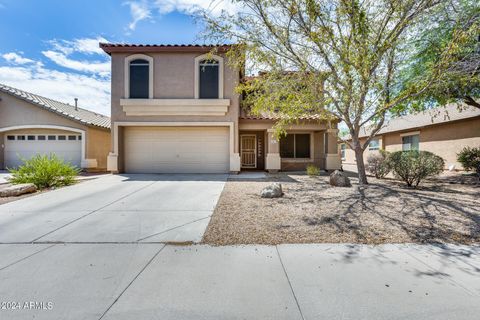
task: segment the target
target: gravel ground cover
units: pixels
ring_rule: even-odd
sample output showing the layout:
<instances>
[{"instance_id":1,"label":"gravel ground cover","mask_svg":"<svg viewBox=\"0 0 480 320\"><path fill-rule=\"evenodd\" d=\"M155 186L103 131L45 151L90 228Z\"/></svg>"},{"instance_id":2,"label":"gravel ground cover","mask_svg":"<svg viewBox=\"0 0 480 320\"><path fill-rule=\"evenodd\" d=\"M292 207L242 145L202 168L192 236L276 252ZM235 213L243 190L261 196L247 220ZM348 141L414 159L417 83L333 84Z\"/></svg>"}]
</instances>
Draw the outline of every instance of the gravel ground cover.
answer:
<instances>
[{"instance_id":1,"label":"gravel ground cover","mask_svg":"<svg viewBox=\"0 0 480 320\"><path fill-rule=\"evenodd\" d=\"M437 179L423 183L419 189L409 189L396 180L379 180L369 177L369 186L359 187L357 178L351 177L353 188L335 188L328 185L328 176L312 177L301 174L270 174L267 179L236 181L228 181L224 189L203 239L204 243L215 245L300 243L363 243L370 244L393 243L460 243L467 244L480 243L480 185L473 179L452 179ZM282 182L284 197L275 199L260 199L261 190L274 181Z\"/></svg>"}]
</instances>

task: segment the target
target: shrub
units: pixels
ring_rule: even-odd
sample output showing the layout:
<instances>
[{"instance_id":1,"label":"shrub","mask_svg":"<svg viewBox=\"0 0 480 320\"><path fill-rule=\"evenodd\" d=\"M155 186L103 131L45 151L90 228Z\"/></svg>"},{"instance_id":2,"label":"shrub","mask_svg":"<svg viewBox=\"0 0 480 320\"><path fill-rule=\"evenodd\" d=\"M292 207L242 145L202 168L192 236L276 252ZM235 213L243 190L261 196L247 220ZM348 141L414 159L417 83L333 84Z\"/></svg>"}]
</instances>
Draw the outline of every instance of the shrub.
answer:
<instances>
[{"instance_id":1,"label":"shrub","mask_svg":"<svg viewBox=\"0 0 480 320\"><path fill-rule=\"evenodd\" d=\"M309 176L316 176L320 175L320 170L319 168L311 164L307 166L306 171Z\"/></svg>"},{"instance_id":2,"label":"shrub","mask_svg":"<svg viewBox=\"0 0 480 320\"><path fill-rule=\"evenodd\" d=\"M68 163L65 163L54 154L48 155L37 155L28 160L22 159L23 164L17 169L8 169L12 175L10 182L15 184L24 183L33 183L40 189L51 187L58 187L72 184L75 182L75 178L80 170L74 166Z\"/></svg>"},{"instance_id":3,"label":"shrub","mask_svg":"<svg viewBox=\"0 0 480 320\"><path fill-rule=\"evenodd\" d=\"M390 158L389 153L383 150L380 150L379 153L369 155L366 167L367 171L379 179L385 177L391 170Z\"/></svg>"},{"instance_id":4,"label":"shrub","mask_svg":"<svg viewBox=\"0 0 480 320\"><path fill-rule=\"evenodd\" d=\"M480 175L480 147L478 148L474 148L466 147L461 150L461 152L457 154L457 161L462 164L463 168L467 171L475 171L479 177Z\"/></svg>"},{"instance_id":5,"label":"shrub","mask_svg":"<svg viewBox=\"0 0 480 320\"><path fill-rule=\"evenodd\" d=\"M406 183L410 187L417 187L423 179L436 175L442 172L444 167L444 160L440 157L430 152L412 150L410 151L401 151L395 152L390 155L392 170L396 178L400 179Z\"/></svg>"}]
</instances>

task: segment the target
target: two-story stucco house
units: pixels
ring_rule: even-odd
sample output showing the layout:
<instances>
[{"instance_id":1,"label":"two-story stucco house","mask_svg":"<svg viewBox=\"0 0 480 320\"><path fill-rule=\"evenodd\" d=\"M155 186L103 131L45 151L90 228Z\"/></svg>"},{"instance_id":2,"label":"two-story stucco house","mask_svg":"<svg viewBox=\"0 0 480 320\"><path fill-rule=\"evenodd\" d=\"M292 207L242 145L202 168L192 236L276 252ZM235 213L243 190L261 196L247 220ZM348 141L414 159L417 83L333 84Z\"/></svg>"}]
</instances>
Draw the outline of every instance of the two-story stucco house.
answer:
<instances>
[{"instance_id":1,"label":"two-story stucco house","mask_svg":"<svg viewBox=\"0 0 480 320\"><path fill-rule=\"evenodd\" d=\"M287 136L278 141L274 138L272 127L276 121L275 117L252 116L240 109L240 97L234 89L242 79L242 72L229 66L225 53L229 50L229 45L213 46L187 45L134 45L101 43L100 47L111 56L112 70L111 106L112 134L112 145L108 160L108 170L115 172L140 173L213 173L236 172L243 170L302 170L309 164L314 164L323 169L335 169L341 167L337 147L337 124L320 121L314 114L289 127Z\"/></svg>"}]
</instances>

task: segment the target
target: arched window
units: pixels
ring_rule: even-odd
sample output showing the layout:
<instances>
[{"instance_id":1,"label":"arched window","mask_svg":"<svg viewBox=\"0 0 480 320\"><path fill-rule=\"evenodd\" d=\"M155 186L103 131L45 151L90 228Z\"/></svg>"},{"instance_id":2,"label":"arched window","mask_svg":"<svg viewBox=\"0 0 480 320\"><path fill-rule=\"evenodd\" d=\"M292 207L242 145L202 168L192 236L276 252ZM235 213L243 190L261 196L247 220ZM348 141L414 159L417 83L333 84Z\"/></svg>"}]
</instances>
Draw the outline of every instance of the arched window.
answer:
<instances>
[{"instance_id":1,"label":"arched window","mask_svg":"<svg viewBox=\"0 0 480 320\"><path fill-rule=\"evenodd\" d=\"M215 99L219 98L219 65L218 61L214 60L202 60L199 64L199 99Z\"/></svg>"},{"instance_id":2,"label":"arched window","mask_svg":"<svg viewBox=\"0 0 480 320\"><path fill-rule=\"evenodd\" d=\"M149 61L142 59L136 59L131 61L130 60L129 70L130 98L135 99L141 98L145 99L149 98Z\"/></svg>"},{"instance_id":3,"label":"arched window","mask_svg":"<svg viewBox=\"0 0 480 320\"><path fill-rule=\"evenodd\" d=\"M125 99L153 99L153 58L143 54L133 54L125 58Z\"/></svg>"},{"instance_id":4,"label":"arched window","mask_svg":"<svg viewBox=\"0 0 480 320\"><path fill-rule=\"evenodd\" d=\"M196 81L195 86L195 98L200 99L223 99L223 58L221 57L209 54L206 54L195 58L195 77Z\"/></svg>"}]
</instances>

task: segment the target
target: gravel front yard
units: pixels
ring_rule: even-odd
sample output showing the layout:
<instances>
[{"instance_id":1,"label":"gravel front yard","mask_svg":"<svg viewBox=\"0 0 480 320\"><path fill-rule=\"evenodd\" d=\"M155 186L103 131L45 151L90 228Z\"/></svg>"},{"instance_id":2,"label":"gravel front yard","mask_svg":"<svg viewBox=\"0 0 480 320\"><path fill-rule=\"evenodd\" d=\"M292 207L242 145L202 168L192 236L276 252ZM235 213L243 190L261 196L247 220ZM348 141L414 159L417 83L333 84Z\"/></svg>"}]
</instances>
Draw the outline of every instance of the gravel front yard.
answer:
<instances>
[{"instance_id":1,"label":"gravel front yard","mask_svg":"<svg viewBox=\"0 0 480 320\"><path fill-rule=\"evenodd\" d=\"M480 185L468 184L453 184L446 182L424 182L419 190L412 190L393 180L379 180L369 177L370 186L359 187L357 178L351 178L353 188L334 188L329 185L327 176L316 177L312 178L305 175L284 175L280 174L260 181L228 181L225 187L203 239L204 243L216 245L250 244L311 243L365 243L369 244L392 243L480 243ZM262 199L259 195L261 190L273 181L281 181L286 196L278 199Z\"/></svg>"}]
</instances>

